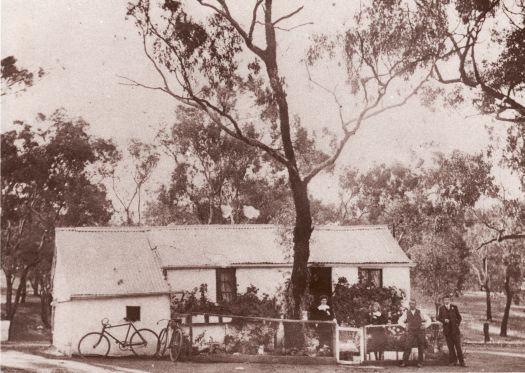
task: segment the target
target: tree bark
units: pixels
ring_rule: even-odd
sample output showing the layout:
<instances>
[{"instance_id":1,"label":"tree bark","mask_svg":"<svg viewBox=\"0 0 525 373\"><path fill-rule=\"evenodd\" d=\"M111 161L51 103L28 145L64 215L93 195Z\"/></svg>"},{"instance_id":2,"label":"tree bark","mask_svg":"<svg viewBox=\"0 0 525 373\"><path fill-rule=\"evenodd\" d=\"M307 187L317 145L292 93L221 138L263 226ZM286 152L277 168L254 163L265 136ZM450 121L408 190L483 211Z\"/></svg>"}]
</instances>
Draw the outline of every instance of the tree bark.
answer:
<instances>
[{"instance_id":1,"label":"tree bark","mask_svg":"<svg viewBox=\"0 0 525 373\"><path fill-rule=\"evenodd\" d=\"M17 289L14 301L11 306L10 312L7 315L8 320L14 321L13 320L15 315L22 295L22 288L26 286L27 275L31 267L32 266L26 266L23 270L21 276L20 275L19 285Z\"/></svg>"},{"instance_id":2,"label":"tree bark","mask_svg":"<svg viewBox=\"0 0 525 373\"><path fill-rule=\"evenodd\" d=\"M507 337L507 329L510 312L513 296L514 295L511 289L510 282L511 280L509 275L507 274L505 279L505 283L506 303L502 320L500 332L500 336L505 337Z\"/></svg>"},{"instance_id":3,"label":"tree bark","mask_svg":"<svg viewBox=\"0 0 525 373\"><path fill-rule=\"evenodd\" d=\"M27 280L26 283L22 284L19 285L22 286L20 302L20 304L24 304L26 303L27 287Z\"/></svg>"},{"instance_id":4,"label":"tree bark","mask_svg":"<svg viewBox=\"0 0 525 373\"><path fill-rule=\"evenodd\" d=\"M34 296L38 296L39 294L39 279L37 275L35 275L35 278L31 281L30 281L32 289L33 289L33 294Z\"/></svg>"},{"instance_id":5,"label":"tree bark","mask_svg":"<svg viewBox=\"0 0 525 373\"><path fill-rule=\"evenodd\" d=\"M13 285L14 281L14 275L10 273L7 273L4 271L5 276L6 280L6 316L7 318L11 314L12 304Z\"/></svg>"},{"instance_id":6,"label":"tree bark","mask_svg":"<svg viewBox=\"0 0 525 373\"><path fill-rule=\"evenodd\" d=\"M307 191L307 184L300 180L299 176L290 172L290 181L296 213L296 217L293 237L294 247L293 245L294 257L292 275L291 279L294 304L293 311L293 317L297 319L301 319L301 308L303 299L308 283L308 274L309 244L312 231L313 231L310 204Z\"/></svg>"},{"instance_id":7,"label":"tree bark","mask_svg":"<svg viewBox=\"0 0 525 373\"><path fill-rule=\"evenodd\" d=\"M51 326L50 320L51 302L52 298L50 293L47 291L42 291L42 293L40 297L41 303L41 319L45 327L50 328Z\"/></svg>"},{"instance_id":8,"label":"tree bark","mask_svg":"<svg viewBox=\"0 0 525 373\"><path fill-rule=\"evenodd\" d=\"M487 279L483 287L485 291L486 297L486 320L488 321L492 321L491 303L490 292L490 287L488 279Z\"/></svg>"}]
</instances>

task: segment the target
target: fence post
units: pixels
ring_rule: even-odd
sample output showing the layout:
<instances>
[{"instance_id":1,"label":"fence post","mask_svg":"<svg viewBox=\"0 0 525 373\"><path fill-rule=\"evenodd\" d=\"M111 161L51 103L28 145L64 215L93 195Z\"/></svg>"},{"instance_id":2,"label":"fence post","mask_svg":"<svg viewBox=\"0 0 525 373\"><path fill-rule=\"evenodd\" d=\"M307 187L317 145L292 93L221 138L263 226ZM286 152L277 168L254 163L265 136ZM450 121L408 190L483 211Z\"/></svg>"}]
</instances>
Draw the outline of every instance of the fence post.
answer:
<instances>
[{"instance_id":1,"label":"fence post","mask_svg":"<svg viewBox=\"0 0 525 373\"><path fill-rule=\"evenodd\" d=\"M336 350L338 354L338 332L337 328L338 326L337 322L334 321L332 325L331 324L332 336L332 346L333 356L337 358L338 358L336 355Z\"/></svg>"},{"instance_id":2,"label":"fence post","mask_svg":"<svg viewBox=\"0 0 525 373\"><path fill-rule=\"evenodd\" d=\"M366 338L367 334L366 333L366 325L362 327L362 333L360 347L362 351L362 362L365 362L363 361L368 360L367 347L367 342Z\"/></svg>"},{"instance_id":3,"label":"fence post","mask_svg":"<svg viewBox=\"0 0 525 373\"><path fill-rule=\"evenodd\" d=\"M279 323L277 331L275 335L275 348L279 348L281 349L281 353L284 353L285 348L284 341L284 325L282 320L284 319L284 314L281 314L280 317L281 321Z\"/></svg>"},{"instance_id":4,"label":"fence post","mask_svg":"<svg viewBox=\"0 0 525 373\"><path fill-rule=\"evenodd\" d=\"M360 354L361 364L363 364L366 359L366 330L364 326L363 329L361 331L360 350Z\"/></svg>"},{"instance_id":5,"label":"fence post","mask_svg":"<svg viewBox=\"0 0 525 373\"><path fill-rule=\"evenodd\" d=\"M189 356L192 356L193 348L193 316L191 313L189 316L189 337L190 341Z\"/></svg>"}]
</instances>

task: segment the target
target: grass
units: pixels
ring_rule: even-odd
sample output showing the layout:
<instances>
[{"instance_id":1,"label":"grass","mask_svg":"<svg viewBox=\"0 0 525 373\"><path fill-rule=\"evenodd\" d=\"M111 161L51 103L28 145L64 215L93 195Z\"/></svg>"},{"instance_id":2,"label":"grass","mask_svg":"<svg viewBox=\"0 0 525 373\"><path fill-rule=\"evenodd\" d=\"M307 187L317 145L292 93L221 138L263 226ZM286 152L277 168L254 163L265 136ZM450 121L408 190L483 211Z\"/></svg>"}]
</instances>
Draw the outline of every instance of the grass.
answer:
<instances>
[{"instance_id":1,"label":"grass","mask_svg":"<svg viewBox=\"0 0 525 373\"><path fill-rule=\"evenodd\" d=\"M51 342L51 331L49 328L45 328L40 316L40 298L27 294L26 303L19 305L15 315L15 319L10 330L10 341L19 342ZM5 307L5 303L2 303L1 307L3 311Z\"/></svg>"},{"instance_id":2,"label":"grass","mask_svg":"<svg viewBox=\"0 0 525 373\"><path fill-rule=\"evenodd\" d=\"M465 294L453 300L453 303L457 305L459 309L463 319L461 330L465 341L479 342L484 340L483 331L483 325L486 319L486 309L485 294L481 292L465 292ZM525 342L525 305L520 305L512 304L508 324L507 337L500 337L499 333L505 305L505 296L501 294L492 294L491 300L493 321L490 324L489 329L491 341L496 342L514 342L518 341ZM435 316L435 309L433 303L424 297L418 296L416 290L415 295L430 316Z\"/></svg>"},{"instance_id":3,"label":"grass","mask_svg":"<svg viewBox=\"0 0 525 373\"><path fill-rule=\"evenodd\" d=\"M19 306L11 332L11 341L24 342L51 342L51 330L44 327L40 317L40 298L28 295L26 303ZM483 324L485 320L485 297L483 293L477 292L468 292L453 301L458 306L464 321L461 329L465 341L483 341ZM490 330L491 340L497 342L509 342L518 341L525 342L525 305L512 304L508 326L508 337L498 337L505 304L505 297L500 294L493 294L492 303L493 320L490 324ZM419 295L414 290L414 295L431 317L435 314L433 303L424 297ZM2 303L2 309L6 306Z\"/></svg>"}]
</instances>

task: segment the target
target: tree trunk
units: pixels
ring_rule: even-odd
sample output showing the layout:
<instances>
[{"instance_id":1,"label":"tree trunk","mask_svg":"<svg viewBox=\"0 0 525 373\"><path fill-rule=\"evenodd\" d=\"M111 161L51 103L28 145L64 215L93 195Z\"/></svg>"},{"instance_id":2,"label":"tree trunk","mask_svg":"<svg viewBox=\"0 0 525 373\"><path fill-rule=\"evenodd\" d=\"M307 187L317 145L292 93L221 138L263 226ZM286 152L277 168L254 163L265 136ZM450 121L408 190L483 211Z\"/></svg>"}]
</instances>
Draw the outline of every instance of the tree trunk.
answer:
<instances>
[{"instance_id":1,"label":"tree trunk","mask_svg":"<svg viewBox=\"0 0 525 373\"><path fill-rule=\"evenodd\" d=\"M143 225L141 223L141 189L139 186L138 191L138 202L137 206L138 218L138 224L139 226Z\"/></svg>"},{"instance_id":2,"label":"tree trunk","mask_svg":"<svg viewBox=\"0 0 525 373\"><path fill-rule=\"evenodd\" d=\"M41 298L40 296L41 302L41 319L45 327L50 328L51 326L50 320L51 308L51 303L52 299L51 294L47 291L42 291Z\"/></svg>"},{"instance_id":3,"label":"tree trunk","mask_svg":"<svg viewBox=\"0 0 525 373\"><path fill-rule=\"evenodd\" d=\"M491 304L490 291L490 287L488 281L488 279L485 283L484 288L486 296L486 320L488 321L492 321Z\"/></svg>"},{"instance_id":4,"label":"tree trunk","mask_svg":"<svg viewBox=\"0 0 525 373\"><path fill-rule=\"evenodd\" d=\"M131 226L133 225L133 221L131 215L131 213L129 209L130 208L126 209L125 210L126 214L126 218L127 226Z\"/></svg>"},{"instance_id":5,"label":"tree trunk","mask_svg":"<svg viewBox=\"0 0 525 373\"><path fill-rule=\"evenodd\" d=\"M6 317L8 318L11 313L12 305L13 284L14 282L14 275L10 273L7 273L4 271L5 276L6 280Z\"/></svg>"},{"instance_id":6,"label":"tree trunk","mask_svg":"<svg viewBox=\"0 0 525 373\"><path fill-rule=\"evenodd\" d=\"M439 311L440 303L438 302L434 302L435 308L435 315L436 319L437 319Z\"/></svg>"},{"instance_id":7,"label":"tree trunk","mask_svg":"<svg viewBox=\"0 0 525 373\"><path fill-rule=\"evenodd\" d=\"M294 173L290 173L290 183L292 191L296 213L296 217L293 237L294 247L293 245L294 255L293 267L291 281L294 304L293 311L293 317L297 319L301 319L301 308L303 299L308 283L308 261L310 252L309 247L310 237L313 229L310 208L310 204L307 192L307 184L300 180L299 176Z\"/></svg>"},{"instance_id":8,"label":"tree trunk","mask_svg":"<svg viewBox=\"0 0 525 373\"><path fill-rule=\"evenodd\" d=\"M22 289L25 287L28 273L29 272L30 266L26 266L23 270L19 281L19 286L18 286L14 301L11 305L11 307L10 311L7 315L8 320L14 321L13 320L15 315L22 295Z\"/></svg>"},{"instance_id":9,"label":"tree trunk","mask_svg":"<svg viewBox=\"0 0 525 373\"><path fill-rule=\"evenodd\" d=\"M20 300L20 304L24 304L26 303L27 287L27 280L26 283L22 284L21 283L22 289L22 291Z\"/></svg>"},{"instance_id":10,"label":"tree trunk","mask_svg":"<svg viewBox=\"0 0 525 373\"><path fill-rule=\"evenodd\" d=\"M513 293L511 289L510 282L510 277L507 273L505 280L505 283L506 303L500 331L500 336L505 337L507 337L507 330L509 315L513 297Z\"/></svg>"},{"instance_id":11,"label":"tree trunk","mask_svg":"<svg viewBox=\"0 0 525 373\"><path fill-rule=\"evenodd\" d=\"M32 289L33 289L33 294L34 296L38 296L39 294L39 279L36 275L33 281L30 281Z\"/></svg>"}]
</instances>

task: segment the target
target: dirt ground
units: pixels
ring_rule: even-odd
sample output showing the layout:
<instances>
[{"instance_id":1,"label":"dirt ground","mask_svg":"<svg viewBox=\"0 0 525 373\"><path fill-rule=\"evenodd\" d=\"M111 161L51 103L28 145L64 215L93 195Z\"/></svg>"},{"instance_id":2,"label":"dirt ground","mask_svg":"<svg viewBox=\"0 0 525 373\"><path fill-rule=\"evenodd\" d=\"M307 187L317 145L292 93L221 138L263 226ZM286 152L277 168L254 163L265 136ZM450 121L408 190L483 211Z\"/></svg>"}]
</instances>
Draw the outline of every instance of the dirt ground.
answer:
<instances>
[{"instance_id":1,"label":"dirt ground","mask_svg":"<svg viewBox=\"0 0 525 373\"><path fill-rule=\"evenodd\" d=\"M12 341L25 342L51 342L51 329L44 327L40 314L40 299L39 297L27 294L26 303L19 305L11 330L10 339ZM2 304L1 307L2 313L6 304Z\"/></svg>"},{"instance_id":2,"label":"dirt ground","mask_svg":"<svg viewBox=\"0 0 525 373\"><path fill-rule=\"evenodd\" d=\"M3 349L1 364L3 372L72 372L103 373L112 372L143 373L148 372L153 373L176 372L200 373L223 372L292 372L319 373L363 371L370 372L502 372L517 372L525 370L525 352L518 349L508 349L490 350L482 349L469 351L467 357L468 368L428 365L420 369L413 366L405 368L401 368L393 364L378 366L310 365L260 364L234 363L203 363L181 362L174 363L168 360L139 360L135 358L78 359L48 358L39 355L33 351L24 351L12 349Z\"/></svg>"}]
</instances>

